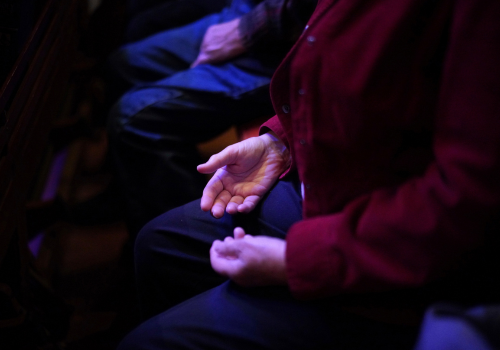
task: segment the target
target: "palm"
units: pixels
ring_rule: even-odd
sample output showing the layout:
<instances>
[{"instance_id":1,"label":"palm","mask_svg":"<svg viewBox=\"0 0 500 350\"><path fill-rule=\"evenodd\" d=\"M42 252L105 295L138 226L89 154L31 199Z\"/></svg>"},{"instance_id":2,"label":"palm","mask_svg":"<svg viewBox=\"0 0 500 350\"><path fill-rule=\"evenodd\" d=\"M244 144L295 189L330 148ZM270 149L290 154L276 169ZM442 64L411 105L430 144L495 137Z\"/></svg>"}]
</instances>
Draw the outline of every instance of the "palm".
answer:
<instances>
[{"instance_id":1,"label":"palm","mask_svg":"<svg viewBox=\"0 0 500 350\"><path fill-rule=\"evenodd\" d=\"M229 147L222 152L214 156L205 164L199 167L199 171L208 170L213 170L213 166L219 168L207 185L204 192L201 205L203 210L212 210L214 217L220 217L226 211L231 214L238 212L247 212L252 210L265 193L269 190L287 166L287 160L282 151L267 139L260 137L247 140Z\"/></svg>"}]
</instances>

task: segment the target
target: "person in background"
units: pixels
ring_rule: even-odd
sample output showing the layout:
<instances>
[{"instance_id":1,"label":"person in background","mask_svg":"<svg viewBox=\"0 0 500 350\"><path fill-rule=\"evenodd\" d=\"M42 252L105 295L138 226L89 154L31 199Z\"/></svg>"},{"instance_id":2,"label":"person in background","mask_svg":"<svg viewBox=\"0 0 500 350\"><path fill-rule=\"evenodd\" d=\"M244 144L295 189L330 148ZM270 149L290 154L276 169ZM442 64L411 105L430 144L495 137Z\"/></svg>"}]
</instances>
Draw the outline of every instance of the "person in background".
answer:
<instances>
[{"instance_id":1,"label":"person in background","mask_svg":"<svg viewBox=\"0 0 500 350\"><path fill-rule=\"evenodd\" d=\"M133 238L140 228L151 219L167 210L188 202L200 196L206 183L206 177L196 172L196 165L201 161L196 145L219 135L233 125L241 124L260 117L272 115L273 111L268 92L271 76L298 34L284 37L283 23L275 25L262 22L267 12L280 12L281 3L275 0L262 2L247 0L235 0L219 13L210 15L186 26L162 32L137 42L125 45L112 55L109 60L115 78L110 90L115 92L125 91L111 110L108 125L110 150L119 186L123 189L127 211L128 227ZM297 13L297 20L305 22L304 13ZM314 7L314 1L310 6L309 15Z\"/></svg>"}]
</instances>

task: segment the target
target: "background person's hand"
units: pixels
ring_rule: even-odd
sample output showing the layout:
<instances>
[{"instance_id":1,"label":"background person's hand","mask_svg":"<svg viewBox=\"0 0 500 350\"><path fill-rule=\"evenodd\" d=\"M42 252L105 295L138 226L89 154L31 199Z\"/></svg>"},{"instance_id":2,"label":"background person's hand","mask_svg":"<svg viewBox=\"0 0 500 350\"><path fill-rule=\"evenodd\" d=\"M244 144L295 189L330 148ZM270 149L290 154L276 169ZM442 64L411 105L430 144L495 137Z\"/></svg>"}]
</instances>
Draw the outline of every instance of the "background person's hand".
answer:
<instances>
[{"instance_id":1,"label":"background person's hand","mask_svg":"<svg viewBox=\"0 0 500 350\"><path fill-rule=\"evenodd\" d=\"M250 212L273 185L290 164L289 152L281 141L274 135L269 132L258 137L254 137L232 145L217 154L213 155L206 163L198 166L198 171L207 174L216 171L205 187L201 200L201 209L205 211L211 211L213 216L217 218L221 218L226 210L229 214Z\"/></svg>"},{"instance_id":2,"label":"background person's hand","mask_svg":"<svg viewBox=\"0 0 500 350\"><path fill-rule=\"evenodd\" d=\"M199 54L195 61L191 65L192 68L200 64L211 64L226 61L239 55L246 51L246 48L243 46L241 37L238 29L240 18L237 18L229 22L213 25L208 28L205 34L201 45Z\"/></svg>"},{"instance_id":3,"label":"background person's hand","mask_svg":"<svg viewBox=\"0 0 500 350\"><path fill-rule=\"evenodd\" d=\"M228 237L223 241L217 240L213 242L210 252L211 265L215 271L222 275L227 277L240 285L249 287L254 286L283 285L287 283L285 260L286 241L281 239L265 236L255 236L247 235L241 227L234 230L234 237Z\"/></svg>"}]
</instances>

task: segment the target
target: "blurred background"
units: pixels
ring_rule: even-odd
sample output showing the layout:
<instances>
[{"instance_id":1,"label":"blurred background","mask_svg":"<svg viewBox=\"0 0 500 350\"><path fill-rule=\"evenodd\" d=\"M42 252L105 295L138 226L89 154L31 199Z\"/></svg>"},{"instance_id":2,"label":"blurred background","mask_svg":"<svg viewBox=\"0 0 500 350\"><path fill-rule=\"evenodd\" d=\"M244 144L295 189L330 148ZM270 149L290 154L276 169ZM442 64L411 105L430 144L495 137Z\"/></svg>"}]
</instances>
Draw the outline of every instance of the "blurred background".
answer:
<instances>
[{"instance_id":1,"label":"blurred background","mask_svg":"<svg viewBox=\"0 0 500 350\"><path fill-rule=\"evenodd\" d=\"M107 142L105 128L106 113L103 68L107 55L122 43L127 17L125 1L115 0L0 0L0 325L0 349L114 349L122 337L139 322L131 258L121 253L128 242L128 235L119 206L105 195L112 178L106 156ZM200 146L201 153L207 156L238 139L239 135L234 128L220 137Z\"/></svg>"}]
</instances>

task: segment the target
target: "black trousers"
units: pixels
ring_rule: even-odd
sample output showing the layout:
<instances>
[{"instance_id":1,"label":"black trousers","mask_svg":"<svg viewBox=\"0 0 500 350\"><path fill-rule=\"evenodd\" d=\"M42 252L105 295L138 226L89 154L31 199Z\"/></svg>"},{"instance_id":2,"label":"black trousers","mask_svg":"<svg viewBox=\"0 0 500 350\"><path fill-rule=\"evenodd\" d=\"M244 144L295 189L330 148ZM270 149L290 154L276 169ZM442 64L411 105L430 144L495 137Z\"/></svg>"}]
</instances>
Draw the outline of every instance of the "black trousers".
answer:
<instances>
[{"instance_id":1,"label":"black trousers","mask_svg":"<svg viewBox=\"0 0 500 350\"><path fill-rule=\"evenodd\" d=\"M278 183L253 213L247 215L225 216L218 220L199 209L199 200L168 212L148 223L140 233L136 242L136 268L139 296L146 321L127 336L122 342L118 349L275 349L407 349L412 347L416 329L383 324L343 311L336 299L309 301L299 301L293 298L286 287L270 287L246 288L240 287L216 274L211 268L209 260L209 249L213 241L231 235L235 226L242 226L248 234L263 235L285 238L288 228L302 218L299 183L296 178Z\"/></svg>"}]
</instances>

